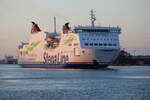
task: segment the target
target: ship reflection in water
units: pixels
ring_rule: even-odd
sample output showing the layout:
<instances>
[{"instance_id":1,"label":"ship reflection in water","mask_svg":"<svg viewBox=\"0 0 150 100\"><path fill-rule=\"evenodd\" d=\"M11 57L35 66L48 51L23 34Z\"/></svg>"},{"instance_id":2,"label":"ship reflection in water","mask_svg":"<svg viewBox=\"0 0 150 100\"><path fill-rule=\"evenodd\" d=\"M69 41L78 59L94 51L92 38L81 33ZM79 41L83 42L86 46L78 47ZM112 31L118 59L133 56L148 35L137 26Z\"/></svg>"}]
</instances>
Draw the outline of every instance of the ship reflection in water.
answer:
<instances>
[{"instance_id":1,"label":"ship reflection in water","mask_svg":"<svg viewBox=\"0 0 150 100\"><path fill-rule=\"evenodd\" d=\"M123 66L109 66L110 68L117 69L115 70L61 70L55 70L33 69L24 69L17 65L0 65L0 100L149 100L150 98L150 67L139 67L133 66L135 67Z\"/></svg>"}]
</instances>

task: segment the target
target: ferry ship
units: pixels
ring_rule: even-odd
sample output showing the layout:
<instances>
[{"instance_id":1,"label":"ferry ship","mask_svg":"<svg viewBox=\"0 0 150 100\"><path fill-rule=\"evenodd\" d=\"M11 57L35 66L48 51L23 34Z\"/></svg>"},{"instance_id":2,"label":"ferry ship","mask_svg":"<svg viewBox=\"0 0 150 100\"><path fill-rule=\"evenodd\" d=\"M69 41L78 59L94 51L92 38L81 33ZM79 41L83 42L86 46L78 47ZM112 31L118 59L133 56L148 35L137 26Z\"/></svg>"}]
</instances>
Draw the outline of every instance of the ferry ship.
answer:
<instances>
[{"instance_id":1,"label":"ferry ship","mask_svg":"<svg viewBox=\"0 0 150 100\"><path fill-rule=\"evenodd\" d=\"M62 32L58 33L56 31L56 18L54 17L54 23L55 28L53 33L45 32L41 31L41 30L35 22L32 22L33 25L31 31L30 38L28 43L22 43L19 47L19 53L18 64L25 68L70 68L91 69L100 69L107 68L107 66L111 64L117 57L120 51L119 35L121 32L121 28L119 27L111 27L95 26L96 17L92 9L91 11L91 26L75 26L72 30L69 26L69 22L66 23L62 28Z\"/></svg>"}]
</instances>

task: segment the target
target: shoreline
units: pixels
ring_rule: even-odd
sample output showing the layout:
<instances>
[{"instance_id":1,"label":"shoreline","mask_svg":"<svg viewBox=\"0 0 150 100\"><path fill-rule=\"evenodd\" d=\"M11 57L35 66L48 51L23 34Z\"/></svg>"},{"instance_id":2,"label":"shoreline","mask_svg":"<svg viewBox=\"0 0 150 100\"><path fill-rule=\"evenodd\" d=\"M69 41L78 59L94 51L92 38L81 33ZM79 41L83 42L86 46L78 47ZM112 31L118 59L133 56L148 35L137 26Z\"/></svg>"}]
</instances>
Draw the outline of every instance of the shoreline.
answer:
<instances>
[{"instance_id":1,"label":"shoreline","mask_svg":"<svg viewBox=\"0 0 150 100\"><path fill-rule=\"evenodd\" d=\"M150 66L150 65L146 64L112 64L112 66L142 66L140 67L145 66Z\"/></svg>"}]
</instances>

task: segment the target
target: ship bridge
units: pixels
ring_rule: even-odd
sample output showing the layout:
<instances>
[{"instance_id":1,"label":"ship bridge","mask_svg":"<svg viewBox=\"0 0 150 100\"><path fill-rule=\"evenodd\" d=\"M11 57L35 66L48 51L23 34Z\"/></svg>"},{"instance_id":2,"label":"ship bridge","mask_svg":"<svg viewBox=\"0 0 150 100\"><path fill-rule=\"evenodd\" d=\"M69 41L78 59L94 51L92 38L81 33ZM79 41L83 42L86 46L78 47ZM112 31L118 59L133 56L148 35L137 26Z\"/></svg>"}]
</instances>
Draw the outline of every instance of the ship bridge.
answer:
<instances>
[{"instance_id":1,"label":"ship bridge","mask_svg":"<svg viewBox=\"0 0 150 100\"><path fill-rule=\"evenodd\" d=\"M81 45L80 44L81 48L96 49L111 50L115 50L120 48L119 39L119 35L121 32L121 28L119 27L97 27L93 26L95 27L81 26L77 26L79 27L75 27L74 29L77 34L79 34L79 37Z\"/></svg>"}]
</instances>

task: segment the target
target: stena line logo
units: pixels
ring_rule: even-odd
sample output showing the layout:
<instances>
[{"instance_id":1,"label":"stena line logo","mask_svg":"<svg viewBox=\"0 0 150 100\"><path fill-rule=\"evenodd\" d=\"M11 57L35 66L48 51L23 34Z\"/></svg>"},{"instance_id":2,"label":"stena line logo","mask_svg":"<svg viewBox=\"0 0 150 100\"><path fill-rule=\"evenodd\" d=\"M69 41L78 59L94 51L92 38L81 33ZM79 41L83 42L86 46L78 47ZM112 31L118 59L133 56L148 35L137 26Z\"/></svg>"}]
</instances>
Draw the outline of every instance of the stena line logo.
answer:
<instances>
[{"instance_id":1,"label":"stena line logo","mask_svg":"<svg viewBox=\"0 0 150 100\"><path fill-rule=\"evenodd\" d=\"M69 59L68 55L59 55L59 53L54 55L55 54L51 55L50 55L46 52L43 53L44 63L49 64L66 64L69 60Z\"/></svg>"},{"instance_id":2,"label":"stena line logo","mask_svg":"<svg viewBox=\"0 0 150 100\"><path fill-rule=\"evenodd\" d=\"M31 50L32 52L34 48L38 46L41 42L42 41L35 41L37 42L32 42L31 44L27 49L27 51L31 52Z\"/></svg>"},{"instance_id":3,"label":"stena line logo","mask_svg":"<svg viewBox=\"0 0 150 100\"><path fill-rule=\"evenodd\" d=\"M65 46L66 45L73 42L75 39L76 41L76 37L72 35L69 37L69 38L64 41Z\"/></svg>"}]
</instances>

